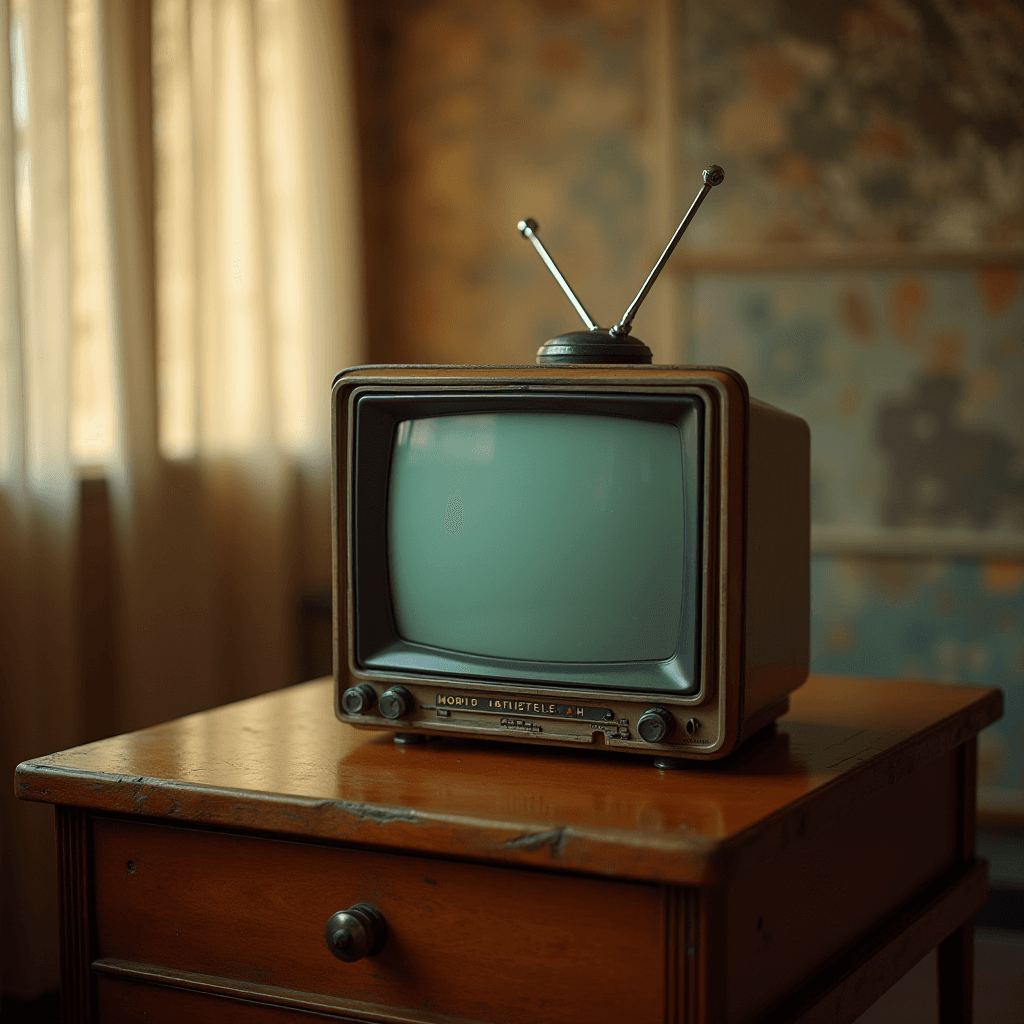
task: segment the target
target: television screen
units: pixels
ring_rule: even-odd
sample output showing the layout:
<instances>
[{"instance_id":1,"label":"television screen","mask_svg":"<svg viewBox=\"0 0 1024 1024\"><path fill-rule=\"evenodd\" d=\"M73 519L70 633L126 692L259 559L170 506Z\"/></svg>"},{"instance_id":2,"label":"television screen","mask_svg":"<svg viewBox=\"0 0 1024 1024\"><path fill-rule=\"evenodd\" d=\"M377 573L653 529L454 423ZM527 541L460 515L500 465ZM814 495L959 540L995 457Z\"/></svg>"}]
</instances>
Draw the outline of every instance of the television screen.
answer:
<instances>
[{"instance_id":1,"label":"television screen","mask_svg":"<svg viewBox=\"0 0 1024 1024\"><path fill-rule=\"evenodd\" d=\"M397 633L408 642L503 659L556 662L632 662L668 660L674 655L681 614L684 571L683 450L676 425L604 416L502 412L422 418L396 424L387 511L390 585Z\"/></svg>"}]
</instances>

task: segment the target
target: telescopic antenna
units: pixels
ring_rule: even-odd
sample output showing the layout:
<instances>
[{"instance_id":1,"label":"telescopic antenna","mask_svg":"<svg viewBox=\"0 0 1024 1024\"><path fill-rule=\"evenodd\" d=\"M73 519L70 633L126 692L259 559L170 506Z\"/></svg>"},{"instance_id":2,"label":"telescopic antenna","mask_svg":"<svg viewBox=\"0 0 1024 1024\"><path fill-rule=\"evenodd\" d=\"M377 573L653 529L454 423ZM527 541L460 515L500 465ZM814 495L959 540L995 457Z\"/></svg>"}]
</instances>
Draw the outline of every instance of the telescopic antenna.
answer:
<instances>
[{"instance_id":1,"label":"telescopic antenna","mask_svg":"<svg viewBox=\"0 0 1024 1024\"><path fill-rule=\"evenodd\" d=\"M518 229L531 243L587 327L587 331L569 332L551 339L538 351L537 362L543 364L601 363L651 364L653 354L644 343L630 335L633 319L708 192L724 180L724 171L719 165L712 165L703 171L703 185L639 292L618 323L609 329L598 326L585 309L537 236L538 223L530 218L518 221Z\"/></svg>"},{"instance_id":2,"label":"telescopic antenna","mask_svg":"<svg viewBox=\"0 0 1024 1024\"><path fill-rule=\"evenodd\" d=\"M575 294L540 240L536 233L539 228L538 224L532 217L519 221L517 227L521 234L529 240L586 325L589 331L599 329Z\"/></svg>"},{"instance_id":3,"label":"telescopic antenna","mask_svg":"<svg viewBox=\"0 0 1024 1024\"><path fill-rule=\"evenodd\" d=\"M686 229L705 198L712 188L720 184L724 179L724 171L719 165L712 165L703 171L703 185L639 292L618 323L611 328L610 333L613 337L629 334L634 317Z\"/></svg>"}]
</instances>

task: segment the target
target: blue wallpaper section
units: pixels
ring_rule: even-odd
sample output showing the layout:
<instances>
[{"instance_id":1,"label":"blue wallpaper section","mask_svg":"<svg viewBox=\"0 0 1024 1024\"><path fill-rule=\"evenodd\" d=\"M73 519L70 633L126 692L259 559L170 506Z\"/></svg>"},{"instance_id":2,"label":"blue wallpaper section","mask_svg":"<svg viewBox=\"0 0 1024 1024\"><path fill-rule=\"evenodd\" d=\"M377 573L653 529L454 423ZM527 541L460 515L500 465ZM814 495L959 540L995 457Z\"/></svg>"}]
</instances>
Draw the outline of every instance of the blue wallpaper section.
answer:
<instances>
[{"instance_id":1,"label":"blue wallpaper section","mask_svg":"<svg viewBox=\"0 0 1024 1024\"><path fill-rule=\"evenodd\" d=\"M744 375L753 396L806 418L812 433L813 520L816 526L881 533L899 527L970 530L1024 540L1024 285L1016 266L910 271L870 270L700 276L693 284L694 320L690 354L695 363L727 365Z\"/></svg>"},{"instance_id":2,"label":"blue wallpaper section","mask_svg":"<svg viewBox=\"0 0 1024 1024\"><path fill-rule=\"evenodd\" d=\"M817 557L812 562L812 668L813 672L927 679L995 686L1004 690L1004 718L981 734L978 780L984 785L1024 789L1024 564L1005 561Z\"/></svg>"},{"instance_id":3,"label":"blue wallpaper section","mask_svg":"<svg viewBox=\"0 0 1024 1024\"><path fill-rule=\"evenodd\" d=\"M752 395L806 418L812 433L812 516L815 526L892 544L906 527L956 531L962 539L1004 537L1014 549L1024 533L1024 292L1020 269L1008 266L917 271L874 270L702 275L693 282L692 361L733 366L746 377ZM812 578L812 668L817 672L942 680L1000 687L1004 691L1005 717L981 736L979 774L981 783L1024 792L1024 562L1018 559L859 555L815 557Z\"/></svg>"}]
</instances>

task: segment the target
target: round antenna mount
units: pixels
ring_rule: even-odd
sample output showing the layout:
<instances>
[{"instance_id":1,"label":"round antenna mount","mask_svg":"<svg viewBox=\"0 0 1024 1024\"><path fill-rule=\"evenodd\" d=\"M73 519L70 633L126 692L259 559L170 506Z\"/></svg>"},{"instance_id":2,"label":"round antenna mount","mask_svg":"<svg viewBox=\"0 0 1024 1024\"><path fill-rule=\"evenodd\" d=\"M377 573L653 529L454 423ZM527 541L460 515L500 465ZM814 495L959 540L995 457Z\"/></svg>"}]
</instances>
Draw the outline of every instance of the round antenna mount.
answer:
<instances>
[{"instance_id":1,"label":"round antenna mount","mask_svg":"<svg viewBox=\"0 0 1024 1024\"><path fill-rule=\"evenodd\" d=\"M633 364L648 365L652 363L653 356L651 350L640 340L629 335L613 335L609 329L599 328L595 330L570 332L551 338L538 350L536 362L541 365L570 364Z\"/></svg>"}]
</instances>

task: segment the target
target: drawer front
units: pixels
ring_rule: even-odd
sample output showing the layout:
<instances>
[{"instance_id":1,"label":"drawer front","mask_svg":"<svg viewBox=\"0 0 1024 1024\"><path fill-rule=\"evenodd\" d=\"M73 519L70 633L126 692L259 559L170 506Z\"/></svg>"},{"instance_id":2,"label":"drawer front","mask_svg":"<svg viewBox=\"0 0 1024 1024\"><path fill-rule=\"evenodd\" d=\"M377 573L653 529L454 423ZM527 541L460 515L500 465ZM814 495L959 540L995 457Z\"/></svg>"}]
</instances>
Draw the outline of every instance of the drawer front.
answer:
<instances>
[{"instance_id":1,"label":"drawer front","mask_svg":"<svg viewBox=\"0 0 1024 1024\"><path fill-rule=\"evenodd\" d=\"M93 824L96 957L135 962L335 997L367 1004L482 1021L637 1022L663 1020L666 982L666 896L661 887L315 845L97 817ZM339 962L327 948L323 930L329 916L358 902L373 903L386 917L390 932L382 952L354 963Z\"/></svg>"},{"instance_id":2,"label":"drawer front","mask_svg":"<svg viewBox=\"0 0 1024 1024\"><path fill-rule=\"evenodd\" d=\"M332 1018L283 1007L227 998L213 997L195 992L115 978L99 976L97 980L96 991L97 1018L103 1024L237 1024L311 1024L315 1021L326 1021ZM346 1019L334 1017L335 1024Z\"/></svg>"}]
</instances>

